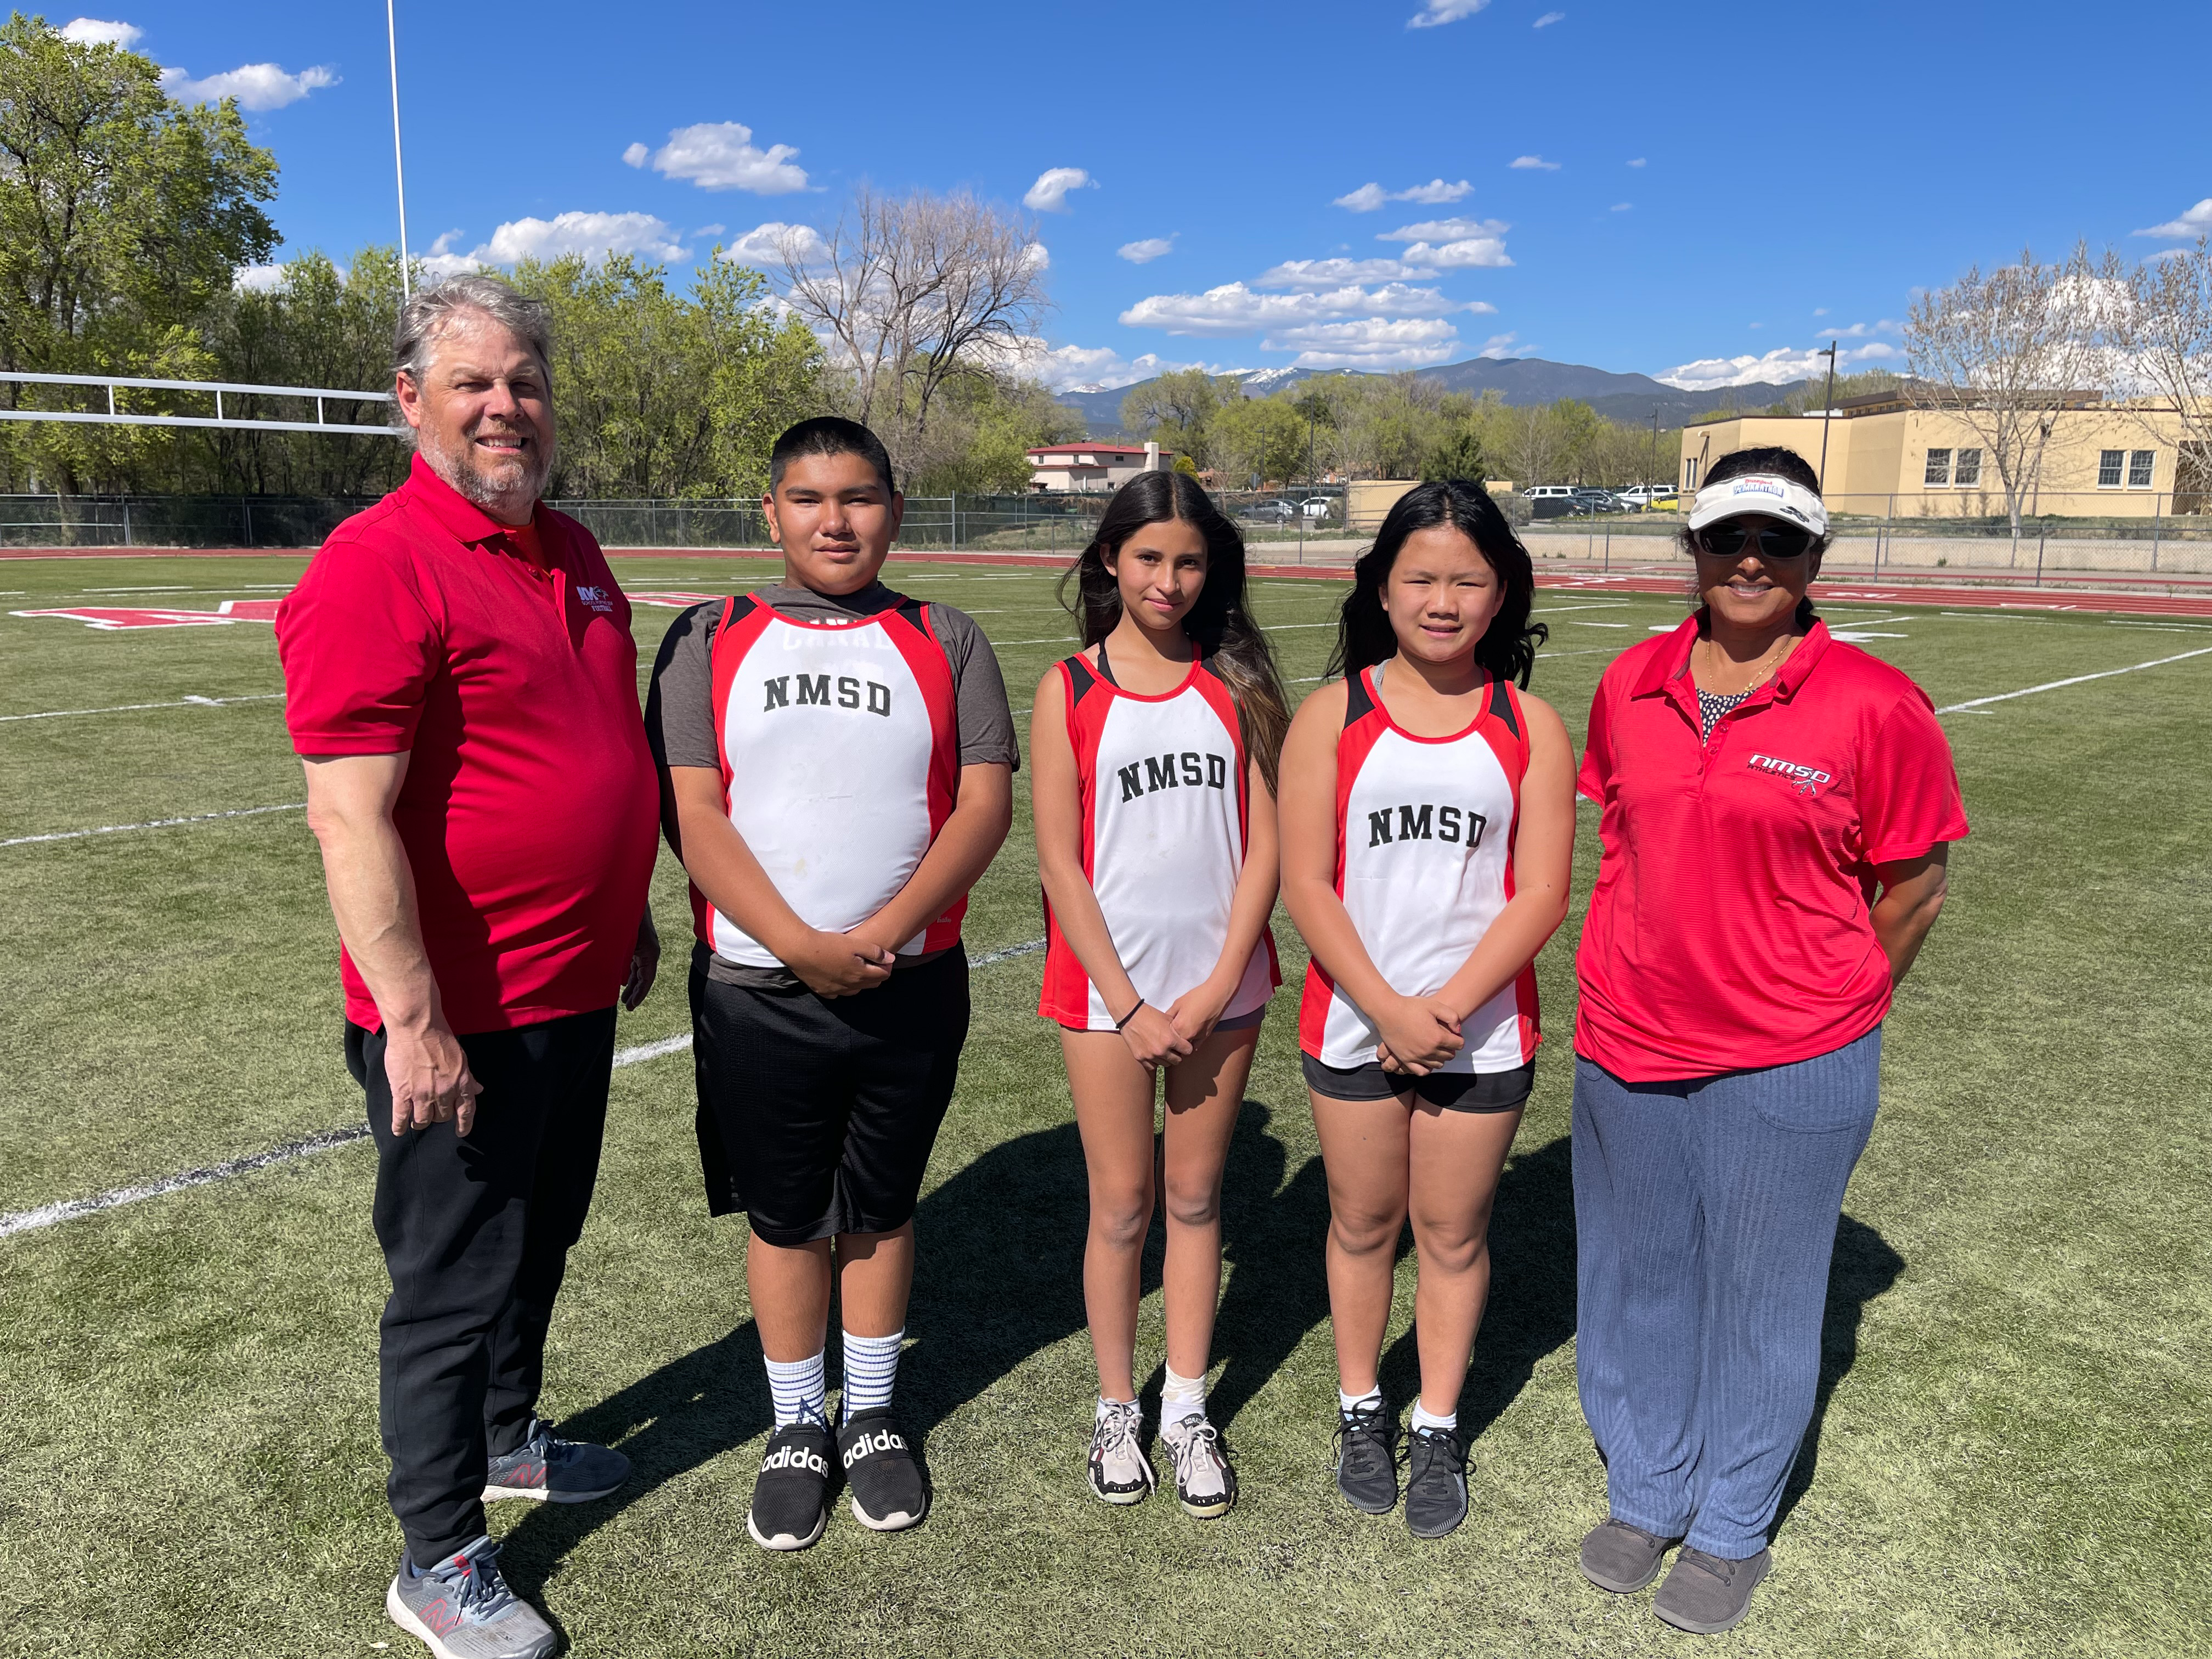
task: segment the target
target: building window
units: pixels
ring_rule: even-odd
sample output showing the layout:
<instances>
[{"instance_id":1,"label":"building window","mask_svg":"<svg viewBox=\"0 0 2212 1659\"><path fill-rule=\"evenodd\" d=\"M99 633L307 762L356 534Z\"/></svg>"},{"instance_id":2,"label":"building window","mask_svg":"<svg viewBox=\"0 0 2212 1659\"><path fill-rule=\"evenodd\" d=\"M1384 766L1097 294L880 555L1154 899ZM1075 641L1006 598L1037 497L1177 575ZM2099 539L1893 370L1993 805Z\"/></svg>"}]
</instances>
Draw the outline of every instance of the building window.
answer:
<instances>
[{"instance_id":1,"label":"building window","mask_svg":"<svg viewBox=\"0 0 2212 1659\"><path fill-rule=\"evenodd\" d=\"M1982 452L1979 448L1961 448L1956 452L1956 460L1953 483L1959 487L1973 487L1978 485Z\"/></svg>"},{"instance_id":2,"label":"building window","mask_svg":"<svg viewBox=\"0 0 2212 1659\"><path fill-rule=\"evenodd\" d=\"M1696 489L1699 466L1698 458L1686 458L1684 462L1685 471L1685 487L1692 489Z\"/></svg>"},{"instance_id":3,"label":"building window","mask_svg":"<svg viewBox=\"0 0 2212 1659\"><path fill-rule=\"evenodd\" d=\"M2130 488L2146 489L2152 486L2155 452L2151 450L2136 450L2130 455L2127 482Z\"/></svg>"},{"instance_id":4,"label":"building window","mask_svg":"<svg viewBox=\"0 0 2212 1659\"><path fill-rule=\"evenodd\" d=\"M1927 452L1923 481L1925 486L1941 486L1949 484L1952 452L1948 448L1930 448Z\"/></svg>"},{"instance_id":5,"label":"building window","mask_svg":"<svg viewBox=\"0 0 2212 1659\"><path fill-rule=\"evenodd\" d=\"M2120 485L2125 452L2115 449L2101 451L2097 480L2099 488L2115 488Z\"/></svg>"}]
</instances>

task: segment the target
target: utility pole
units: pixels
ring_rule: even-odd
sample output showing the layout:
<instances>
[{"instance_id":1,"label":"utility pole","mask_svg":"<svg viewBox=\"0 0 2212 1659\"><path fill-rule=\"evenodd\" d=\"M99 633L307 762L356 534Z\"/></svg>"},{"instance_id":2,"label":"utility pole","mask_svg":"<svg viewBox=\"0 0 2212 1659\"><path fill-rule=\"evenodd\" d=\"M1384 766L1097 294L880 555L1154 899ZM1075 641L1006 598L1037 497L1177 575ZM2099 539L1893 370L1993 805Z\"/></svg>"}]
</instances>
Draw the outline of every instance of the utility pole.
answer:
<instances>
[{"instance_id":1,"label":"utility pole","mask_svg":"<svg viewBox=\"0 0 2212 1659\"><path fill-rule=\"evenodd\" d=\"M386 0L388 49L390 64L396 178L398 188L399 240L399 263L404 302L412 296L404 204L404 161L401 144L399 93L397 75L396 26L394 16L394 0Z\"/></svg>"},{"instance_id":2,"label":"utility pole","mask_svg":"<svg viewBox=\"0 0 2212 1659\"><path fill-rule=\"evenodd\" d=\"M1653 441L1649 488L1656 488L1658 474L1658 459L1659 406L1655 404L1652 414ZM1650 503L1647 501L1647 510Z\"/></svg>"},{"instance_id":3,"label":"utility pole","mask_svg":"<svg viewBox=\"0 0 2212 1659\"><path fill-rule=\"evenodd\" d=\"M1829 359L1823 410L1823 431L1820 462L1817 476L1821 490L1825 495L1825 470L1833 403L1832 397L1838 341L1832 339L1830 346L1816 355L1824 355Z\"/></svg>"}]
</instances>

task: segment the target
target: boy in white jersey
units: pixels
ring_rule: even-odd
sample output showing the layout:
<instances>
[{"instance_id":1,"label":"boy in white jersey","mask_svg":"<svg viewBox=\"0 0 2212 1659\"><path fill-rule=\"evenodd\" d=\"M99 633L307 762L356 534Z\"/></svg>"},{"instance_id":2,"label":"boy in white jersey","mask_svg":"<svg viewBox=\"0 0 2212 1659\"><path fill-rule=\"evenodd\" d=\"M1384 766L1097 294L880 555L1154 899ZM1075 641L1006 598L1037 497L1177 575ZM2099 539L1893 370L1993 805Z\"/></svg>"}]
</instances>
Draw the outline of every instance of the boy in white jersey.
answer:
<instances>
[{"instance_id":1,"label":"boy in white jersey","mask_svg":"<svg viewBox=\"0 0 2212 1659\"><path fill-rule=\"evenodd\" d=\"M917 1524L927 1505L921 1475L889 1410L915 1263L913 1215L924 1170L953 1088L969 1008L960 922L968 894L1008 832L1016 740L998 665L979 628L961 612L905 599L877 580L903 514L885 449L863 425L829 416L793 426L774 446L765 513L786 561L781 584L687 611L672 628L657 661L646 720L660 770L665 831L691 878L697 937L691 977L701 1152L711 1212L749 1216L748 1283L777 1421L747 1515L749 1534L765 1549L801 1549L823 1532L832 1456L842 1462L855 1519L884 1532ZM833 1288L842 1321L842 1420L833 1433L826 1410L825 1334Z\"/></svg>"},{"instance_id":2,"label":"boy in white jersey","mask_svg":"<svg viewBox=\"0 0 2212 1659\"><path fill-rule=\"evenodd\" d=\"M1356 1508L1380 1514L1396 1504L1395 1425L1376 1384L1401 1228L1411 1219L1419 1263L1414 1316L1422 1374L1407 1460L1406 1518L1416 1537L1441 1537L1466 1517L1465 1446L1455 1413L1488 1288L1487 1224L1501 1168L1531 1085L1538 1032L1533 958L1565 916L1574 828L1572 749L1557 714L1521 693L1546 629L1528 620L1534 577L1528 554L1479 486L1453 482L1421 484L1393 507L1346 597L1333 675L1300 708L1282 755L1283 896L1312 951L1299 1034L1331 1200L1327 1271L1340 1374L1339 1488Z\"/></svg>"}]
</instances>

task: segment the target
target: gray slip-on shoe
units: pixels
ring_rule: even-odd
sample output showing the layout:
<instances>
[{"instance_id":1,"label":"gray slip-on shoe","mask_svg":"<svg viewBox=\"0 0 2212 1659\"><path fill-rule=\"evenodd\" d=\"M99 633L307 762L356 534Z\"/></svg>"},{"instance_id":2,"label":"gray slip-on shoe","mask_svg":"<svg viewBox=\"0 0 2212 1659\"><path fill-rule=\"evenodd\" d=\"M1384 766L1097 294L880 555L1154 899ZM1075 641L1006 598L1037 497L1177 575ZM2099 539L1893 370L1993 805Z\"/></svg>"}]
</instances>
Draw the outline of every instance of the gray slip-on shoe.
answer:
<instances>
[{"instance_id":1,"label":"gray slip-on shoe","mask_svg":"<svg viewBox=\"0 0 2212 1659\"><path fill-rule=\"evenodd\" d=\"M1657 1577L1666 1554L1680 1539L1659 1537L1618 1519L1609 1518L1584 1537L1580 1550L1580 1569L1587 1578L1600 1588L1616 1594L1635 1593L1649 1586Z\"/></svg>"},{"instance_id":2,"label":"gray slip-on shoe","mask_svg":"<svg viewBox=\"0 0 2212 1659\"><path fill-rule=\"evenodd\" d=\"M1691 1547L1684 1547L1654 1599L1653 1612L1661 1620L1680 1630L1701 1634L1723 1632L1735 1627L1746 1615L1753 1590L1771 1569L1771 1552L1765 1549L1743 1559L1725 1559Z\"/></svg>"}]
</instances>

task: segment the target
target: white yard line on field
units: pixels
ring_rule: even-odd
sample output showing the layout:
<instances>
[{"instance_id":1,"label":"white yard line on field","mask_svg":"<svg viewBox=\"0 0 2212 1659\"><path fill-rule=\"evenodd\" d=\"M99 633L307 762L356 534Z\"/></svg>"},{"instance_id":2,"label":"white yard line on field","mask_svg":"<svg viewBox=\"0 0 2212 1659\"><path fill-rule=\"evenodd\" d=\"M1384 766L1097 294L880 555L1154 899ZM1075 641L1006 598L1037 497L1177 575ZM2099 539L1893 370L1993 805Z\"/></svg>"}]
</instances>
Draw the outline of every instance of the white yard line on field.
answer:
<instances>
[{"instance_id":1,"label":"white yard line on field","mask_svg":"<svg viewBox=\"0 0 2212 1659\"><path fill-rule=\"evenodd\" d=\"M79 709L68 709L0 715L0 723L185 707L220 707L227 704L283 699L284 693L242 695L225 697L210 697L191 695L177 701Z\"/></svg>"},{"instance_id":2,"label":"white yard line on field","mask_svg":"<svg viewBox=\"0 0 2212 1659\"><path fill-rule=\"evenodd\" d=\"M2212 646L2108 671L2070 678L1936 708L1934 712L1940 714L1972 711L1989 704L2142 671L2212 653Z\"/></svg>"},{"instance_id":3,"label":"white yard line on field","mask_svg":"<svg viewBox=\"0 0 2212 1659\"><path fill-rule=\"evenodd\" d=\"M0 1214L0 1237L46 1228L59 1223L155 1197L203 1186L368 1139L371 1133L366 1122L342 1127L238 1159L99 1194L86 1199L66 1200L27 1211ZM689 1050L693 1045L692 1035L686 1033L617 1050L612 1058L613 1067L623 1068ZM969 957L970 969L987 967L1043 950L1048 941L1038 938Z\"/></svg>"},{"instance_id":4,"label":"white yard line on field","mask_svg":"<svg viewBox=\"0 0 2212 1659\"><path fill-rule=\"evenodd\" d=\"M291 803L191 815L134 823L106 826L20 836L0 840L0 848L72 840L122 833L180 826L251 816L304 810L305 803Z\"/></svg>"},{"instance_id":5,"label":"white yard line on field","mask_svg":"<svg viewBox=\"0 0 2212 1659\"><path fill-rule=\"evenodd\" d=\"M1539 617L1591 609L1607 609L1627 608L1627 601L1596 602L1585 604L1546 607L1534 611L1531 613Z\"/></svg>"}]
</instances>

